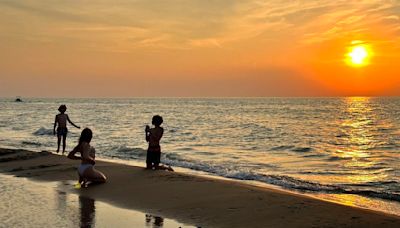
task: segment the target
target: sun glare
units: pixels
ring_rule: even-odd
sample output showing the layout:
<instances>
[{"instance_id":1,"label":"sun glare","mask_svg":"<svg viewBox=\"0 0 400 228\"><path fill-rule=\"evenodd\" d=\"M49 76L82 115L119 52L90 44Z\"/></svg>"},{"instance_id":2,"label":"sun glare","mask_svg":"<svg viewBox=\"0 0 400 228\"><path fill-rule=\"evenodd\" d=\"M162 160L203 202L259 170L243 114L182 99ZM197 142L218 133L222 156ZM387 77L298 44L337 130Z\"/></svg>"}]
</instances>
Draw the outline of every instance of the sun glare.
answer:
<instances>
[{"instance_id":1,"label":"sun glare","mask_svg":"<svg viewBox=\"0 0 400 228\"><path fill-rule=\"evenodd\" d=\"M345 62L349 65L354 67L358 67L365 66L370 64L370 59L372 55L372 52L370 46L364 42L360 41L352 41L350 46L346 55Z\"/></svg>"}]
</instances>

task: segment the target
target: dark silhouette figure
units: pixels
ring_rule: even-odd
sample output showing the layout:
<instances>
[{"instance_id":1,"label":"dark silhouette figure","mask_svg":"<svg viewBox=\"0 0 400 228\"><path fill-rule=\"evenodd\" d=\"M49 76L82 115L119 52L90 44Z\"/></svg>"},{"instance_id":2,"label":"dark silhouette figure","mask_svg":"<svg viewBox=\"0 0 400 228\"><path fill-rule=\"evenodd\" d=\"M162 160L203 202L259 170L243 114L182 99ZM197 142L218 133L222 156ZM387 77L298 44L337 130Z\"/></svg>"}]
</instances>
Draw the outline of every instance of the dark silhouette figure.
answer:
<instances>
[{"instance_id":1,"label":"dark silhouette figure","mask_svg":"<svg viewBox=\"0 0 400 228\"><path fill-rule=\"evenodd\" d=\"M89 128L85 128L82 132L79 141L78 145L69 153L67 157L74 160L81 160L81 164L78 168L79 180L79 184L84 187L91 183L102 183L106 182L106 178L104 174L94 168L95 162L95 148L90 145L91 140L93 135L91 130ZM81 156L74 155L79 152Z\"/></svg>"},{"instance_id":2,"label":"dark silhouette figure","mask_svg":"<svg viewBox=\"0 0 400 228\"><path fill-rule=\"evenodd\" d=\"M160 126L163 122L163 120L161 116L157 115L152 117L152 124L156 127L152 128L151 128L147 125L146 124L145 131L145 137L147 142L149 143L147 152L146 163L146 169L158 169L160 161L161 152L160 141L163 135L164 128L160 127Z\"/></svg>"},{"instance_id":3,"label":"dark silhouette figure","mask_svg":"<svg viewBox=\"0 0 400 228\"><path fill-rule=\"evenodd\" d=\"M80 129L80 127L76 125L70 120L68 115L66 114L65 113L67 109L66 105L61 105L58 109L60 113L56 115L53 130L53 134L56 135L57 133L57 140L58 138L57 145L57 153L59 152L61 139L62 137L63 141L63 151L62 153L64 154L66 146L66 139L68 131L67 126L67 121L72 125L77 128ZM56 128L57 126L57 130L56 132Z\"/></svg>"}]
</instances>

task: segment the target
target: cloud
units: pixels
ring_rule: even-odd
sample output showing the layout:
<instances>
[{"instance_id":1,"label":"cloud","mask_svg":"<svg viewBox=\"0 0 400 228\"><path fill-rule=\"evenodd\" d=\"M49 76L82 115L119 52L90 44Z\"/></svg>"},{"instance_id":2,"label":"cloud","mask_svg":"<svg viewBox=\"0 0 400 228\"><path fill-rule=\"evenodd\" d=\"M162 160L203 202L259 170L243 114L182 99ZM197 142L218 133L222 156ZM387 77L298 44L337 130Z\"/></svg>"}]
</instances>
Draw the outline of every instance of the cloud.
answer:
<instances>
[{"instance_id":1,"label":"cloud","mask_svg":"<svg viewBox=\"0 0 400 228\"><path fill-rule=\"evenodd\" d=\"M17 36L41 36L45 39L62 42L66 40L75 40L82 44L73 46L112 46L117 43L124 49L147 48L157 47L161 48L192 49L208 47L227 48L234 47L237 43L260 39L284 40L295 39L297 44L307 44L329 40L353 31L361 31L369 28L371 24L385 23L394 28L398 27L400 3L394 1L383 4L380 0L358 1L330 1L326 0L314 1L305 0L284 2L277 0L264 1L252 0L247 1L215 0L208 1L196 0L191 1L179 0L164 1L160 0L149 1L143 0L130 1L116 0L111 4L107 0L89 1L68 1L56 2L49 0L38 1L6 0L0 2L0 9L3 14L0 18L0 23L7 33ZM136 39L138 43L133 46L130 42ZM29 27L25 26L27 20L31 22Z\"/></svg>"},{"instance_id":2,"label":"cloud","mask_svg":"<svg viewBox=\"0 0 400 228\"><path fill-rule=\"evenodd\" d=\"M400 19L400 17L397 15L388 15L390 16L386 16L382 17L382 20L388 20L399 21Z\"/></svg>"},{"instance_id":3,"label":"cloud","mask_svg":"<svg viewBox=\"0 0 400 228\"><path fill-rule=\"evenodd\" d=\"M190 40L189 42L191 46L202 47L215 47L220 48L222 47L220 43L217 39L210 38L208 39L200 39Z\"/></svg>"},{"instance_id":4,"label":"cloud","mask_svg":"<svg viewBox=\"0 0 400 228\"><path fill-rule=\"evenodd\" d=\"M103 47L107 37L109 43L104 46L109 46L114 43L125 44L130 47L143 48L151 48L155 45L148 45L157 43L159 48L169 48L173 47L180 49L184 45L190 44L192 40L208 39L215 36L220 30L223 25L224 15L230 13L235 1L221 1L213 0L209 1L195 0L191 1L177 0L166 1L160 0L148 1L144 0L130 1L117 0L112 3L103 0L95 1L70 1L56 2L48 0L38 1L28 1L15 0L13 1L0 1L0 24L4 32L16 37L21 37L35 36L52 37L55 42L65 42L65 40L75 40L81 44L75 46L90 46L94 43L98 43ZM134 45L130 44L134 37L138 39L138 43ZM29 26L25 26L28 21ZM81 45L86 43L89 45Z\"/></svg>"}]
</instances>

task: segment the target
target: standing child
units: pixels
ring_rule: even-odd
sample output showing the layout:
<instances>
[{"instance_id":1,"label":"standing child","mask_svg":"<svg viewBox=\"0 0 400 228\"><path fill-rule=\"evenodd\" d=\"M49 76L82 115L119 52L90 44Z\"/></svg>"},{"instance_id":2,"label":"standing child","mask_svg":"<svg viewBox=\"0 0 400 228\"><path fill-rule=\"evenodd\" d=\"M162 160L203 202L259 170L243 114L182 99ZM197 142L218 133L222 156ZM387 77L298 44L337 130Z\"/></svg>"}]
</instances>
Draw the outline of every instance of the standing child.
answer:
<instances>
[{"instance_id":1,"label":"standing child","mask_svg":"<svg viewBox=\"0 0 400 228\"><path fill-rule=\"evenodd\" d=\"M53 133L55 136L57 132L57 140L58 138L57 145L57 153L59 152L60 146L61 138L63 138L63 151L62 153L64 154L66 146L66 139L68 131L67 127L67 121L72 125L77 128L80 129L80 127L74 124L69 118L67 114L65 114L65 112L67 109L66 105L61 105L58 109L60 113L61 114L56 115L53 129ZM56 133L56 127L58 124L57 131Z\"/></svg>"},{"instance_id":2,"label":"standing child","mask_svg":"<svg viewBox=\"0 0 400 228\"><path fill-rule=\"evenodd\" d=\"M147 125L146 124L145 132L146 140L149 144L147 152L146 165L146 169L158 169L159 167L161 151L160 143L161 137L162 139L164 129L160 126L163 122L162 116L156 115L152 117L152 124L156 127L152 128L151 128Z\"/></svg>"}]
</instances>

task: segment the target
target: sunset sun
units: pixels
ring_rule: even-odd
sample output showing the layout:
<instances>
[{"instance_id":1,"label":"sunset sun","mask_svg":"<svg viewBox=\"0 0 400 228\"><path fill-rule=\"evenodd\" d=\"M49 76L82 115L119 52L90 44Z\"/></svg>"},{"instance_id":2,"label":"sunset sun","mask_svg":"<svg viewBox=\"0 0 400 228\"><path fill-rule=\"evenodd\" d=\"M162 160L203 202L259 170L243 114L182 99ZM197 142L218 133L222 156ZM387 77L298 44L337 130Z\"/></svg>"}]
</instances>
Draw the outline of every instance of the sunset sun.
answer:
<instances>
[{"instance_id":1,"label":"sunset sun","mask_svg":"<svg viewBox=\"0 0 400 228\"><path fill-rule=\"evenodd\" d=\"M370 46L361 41L352 41L351 45L348 49L345 60L347 64L354 67L358 67L365 66L370 64L370 59L372 55L372 52Z\"/></svg>"}]
</instances>

